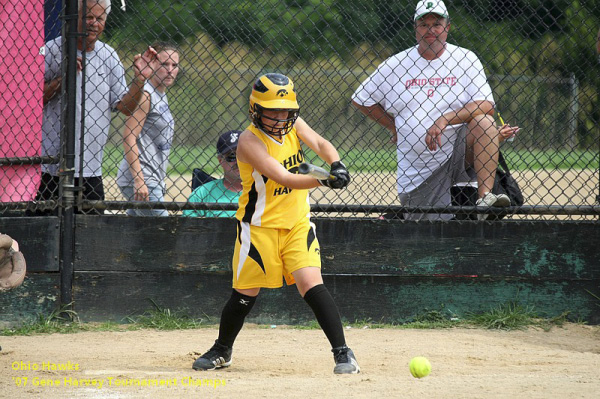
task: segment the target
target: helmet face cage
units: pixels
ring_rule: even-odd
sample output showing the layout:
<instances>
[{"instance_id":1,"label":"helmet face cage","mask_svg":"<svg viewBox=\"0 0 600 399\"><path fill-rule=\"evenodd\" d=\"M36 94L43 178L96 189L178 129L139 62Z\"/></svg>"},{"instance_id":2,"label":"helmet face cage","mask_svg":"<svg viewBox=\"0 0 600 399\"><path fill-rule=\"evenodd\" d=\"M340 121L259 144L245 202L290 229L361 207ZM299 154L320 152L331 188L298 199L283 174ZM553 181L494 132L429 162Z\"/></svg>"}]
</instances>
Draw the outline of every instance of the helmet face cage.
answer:
<instances>
[{"instance_id":1,"label":"helmet face cage","mask_svg":"<svg viewBox=\"0 0 600 399\"><path fill-rule=\"evenodd\" d=\"M253 124L267 134L279 138L289 133L292 129L299 115L299 106L296 100L296 95L293 82L287 76L276 73L269 73L258 78L253 86L250 101L249 113ZM287 111L287 117L283 119L279 119L265 116L265 110L280 111Z\"/></svg>"},{"instance_id":2,"label":"helmet face cage","mask_svg":"<svg viewBox=\"0 0 600 399\"><path fill-rule=\"evenodd\" d=\"M288 115L287 118L283 119L272 118L264 115L265 108L257 104L254 104L254 112L252 112L252 120L254 124L264 132L273 136L280 137L289 133L293 127L299 115L299 110L295 109L273 109L276 111L287 111Z\"/></svg>"}]
</instances>

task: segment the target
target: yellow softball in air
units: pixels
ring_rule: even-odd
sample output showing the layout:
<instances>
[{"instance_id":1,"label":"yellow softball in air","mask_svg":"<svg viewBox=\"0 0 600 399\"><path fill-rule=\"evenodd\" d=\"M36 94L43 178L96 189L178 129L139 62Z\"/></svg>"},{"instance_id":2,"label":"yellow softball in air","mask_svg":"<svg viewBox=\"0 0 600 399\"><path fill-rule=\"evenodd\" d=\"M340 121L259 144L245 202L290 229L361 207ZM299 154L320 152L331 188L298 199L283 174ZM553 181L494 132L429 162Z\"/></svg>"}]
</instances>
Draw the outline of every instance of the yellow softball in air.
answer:
<instances>
[{"instance_id":1,"label":"yellow softball in air","mask_svg":"<svg viewBox=\"0 0 600 399\"><path fill-rule=\"evenodd\" d=\"M424 357L415 357L410 360L409 366L411 374L416 378L421 378L425 377L429 375L431 371L431 365L428 359Z\"/></svg>"}]
</instances>

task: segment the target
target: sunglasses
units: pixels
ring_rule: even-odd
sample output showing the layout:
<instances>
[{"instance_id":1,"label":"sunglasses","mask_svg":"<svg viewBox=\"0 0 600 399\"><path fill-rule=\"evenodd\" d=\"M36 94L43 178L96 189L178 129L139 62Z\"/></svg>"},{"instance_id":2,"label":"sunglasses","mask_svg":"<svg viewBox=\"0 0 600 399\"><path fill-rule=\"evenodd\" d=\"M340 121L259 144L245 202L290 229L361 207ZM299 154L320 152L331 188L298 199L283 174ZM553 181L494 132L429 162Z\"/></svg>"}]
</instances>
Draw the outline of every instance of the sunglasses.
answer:
<instances>
[{"instance_id":1,"label":"sunglasses","mask_svg":"<svg viewBox=\"0 0 600 399\"><path fill-rule=\"evenodd\" d=\"M228 162L236 162L236 153L234 152L232 152L224 156L224 159Z\"/></svg>"}]
</instances>

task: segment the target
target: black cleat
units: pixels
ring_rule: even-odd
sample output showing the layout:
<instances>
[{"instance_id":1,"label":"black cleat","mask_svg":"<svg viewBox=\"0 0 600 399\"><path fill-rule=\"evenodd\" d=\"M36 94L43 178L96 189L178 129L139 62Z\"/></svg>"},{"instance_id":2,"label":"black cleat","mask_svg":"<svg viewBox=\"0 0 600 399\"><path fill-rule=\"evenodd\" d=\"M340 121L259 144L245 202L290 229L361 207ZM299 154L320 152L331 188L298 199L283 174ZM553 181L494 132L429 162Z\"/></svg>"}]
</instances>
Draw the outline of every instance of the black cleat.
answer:
<instances>
[{"instance_id":1,"label":"black cleat","mask_svg":"<svg viewBox=\"0 0 600 399\"><path fill-rule=\"evenodd\" d=\"M222 345L216 339L215 343L210 350L205 353L194 362L192 366L194 370L213 370L217 368L222 368L230 366L232 362L232 348Z\"/></svg>"},{"instance_id":2,"label":"black cleat","mask_svg":"<svg viewBox=\"0 0 600 399\"><path fill-rule=\"evenodd\" d=\"M336 365L334 369L334 374L356 374L360 372L360 368L358 364L354 355L353 351L346 346L341 347L332 349L333 354Z\"/></svg>"}]
</instances>

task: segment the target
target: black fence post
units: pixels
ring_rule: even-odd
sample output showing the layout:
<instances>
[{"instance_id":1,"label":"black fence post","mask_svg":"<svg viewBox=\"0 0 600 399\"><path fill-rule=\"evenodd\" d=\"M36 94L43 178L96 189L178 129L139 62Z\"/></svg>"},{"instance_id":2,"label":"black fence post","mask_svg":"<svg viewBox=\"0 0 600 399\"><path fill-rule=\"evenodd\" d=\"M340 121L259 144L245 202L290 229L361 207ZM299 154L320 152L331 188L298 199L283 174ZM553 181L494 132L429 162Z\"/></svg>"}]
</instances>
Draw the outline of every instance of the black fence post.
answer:
<instances>
[{"instance_id":1,"label":"black fence post","mask_svg":"<svg viewBox=\"0 0 600 399\"><path fill-rule=\"evenodd\" d=\"M65 0L64 32L63 43L65 51L63 53L66 63L66 72L63 99L67 100L62 103L64 119L62 126L63 131L61 135L61 149L62 153L60 172L60 190L62 200L59 204L61 219L61 247L59 264L60 268L61 295L60 304L62 309L72 308L73 299L72 290L74 275L74 241L75 237L74 226L74 204L75 195L74 178L75 144L77 61L77 44L79 36L78 29L78 0Z\"/></svg>"}]
</instances>

